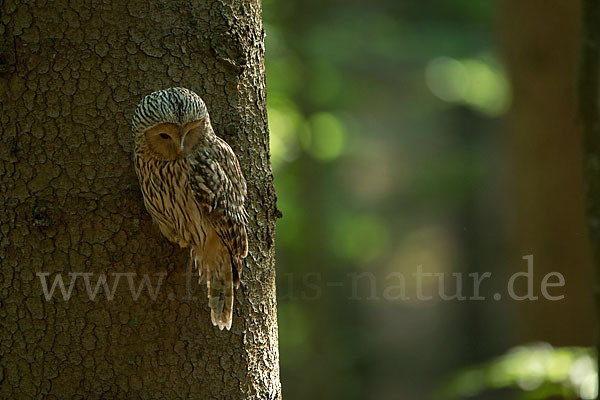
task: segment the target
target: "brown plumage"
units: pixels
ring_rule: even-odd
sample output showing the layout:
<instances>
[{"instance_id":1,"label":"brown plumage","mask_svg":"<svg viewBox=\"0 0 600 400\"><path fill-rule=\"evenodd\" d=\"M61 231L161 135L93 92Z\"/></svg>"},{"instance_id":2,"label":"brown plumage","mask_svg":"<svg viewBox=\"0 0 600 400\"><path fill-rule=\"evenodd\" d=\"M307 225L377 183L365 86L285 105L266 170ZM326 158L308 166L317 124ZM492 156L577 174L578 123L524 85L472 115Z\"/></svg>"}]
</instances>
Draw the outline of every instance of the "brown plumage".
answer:
<instances>
[{"instance_id":1,"label":"brown plumage","mask_svg":"<svg viewBox=\"0 0 600 400\"><path fill-rule=\"evenodd\" d=\"M227 143L214 134L204 102L199 96L185 88L172 88L152 93L144 98L137 108L132 120L132 127L135 137L135 147L134 162L146 207L164 236L183 247L190 247L191 262L198 268L201 280L206 280L212 323L222 329L231 327L234 289L239 287L242 268L242 259L247 256L248 246L246 229L247 215L244 205L246 194L246 183L235 154Z\"/></svg>"}]
</instances>

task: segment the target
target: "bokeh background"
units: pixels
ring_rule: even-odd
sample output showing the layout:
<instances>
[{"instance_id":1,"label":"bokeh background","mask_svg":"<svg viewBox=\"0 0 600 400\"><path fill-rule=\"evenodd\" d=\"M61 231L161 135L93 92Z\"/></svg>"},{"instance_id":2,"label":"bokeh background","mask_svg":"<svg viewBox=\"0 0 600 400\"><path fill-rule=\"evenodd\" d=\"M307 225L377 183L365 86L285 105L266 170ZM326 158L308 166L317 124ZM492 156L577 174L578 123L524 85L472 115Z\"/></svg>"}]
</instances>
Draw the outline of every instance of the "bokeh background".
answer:
<instances>
[{"instance_id":1,"label":"bokeh background","mask_svg":"<svg viewBox=\"0 0 600 400\"><path fill-rule=\"evenodd\" d=\"M596 394L594 356L588 348L594 341L593 276L583 216L580 139L576 105L577 62L580 43L580 1L548 0L265 0L263 6L266 35L266 62L271 150L279 208L284 214L277 227L278 306L283 394L286 399L503 399L540 398L590 399ZM419 265L423 272L444 274L444 293L474 297L470 274L490 272L492 277L482 282L480 294L485 300L444 300L438 292L439 277L424 278L423 290L432 300L418 300L415 274ZM512 274L527 271L526 255L534 255L533 284L537 301L518 301L507 298L507 282ZM552 295L565 295L561 301L541 299L540 283L548 272L560 272L565 278L565 287L552 289ZM528 291L524 279L518 279L517 293Z\"/></svg>"}]
</instances>

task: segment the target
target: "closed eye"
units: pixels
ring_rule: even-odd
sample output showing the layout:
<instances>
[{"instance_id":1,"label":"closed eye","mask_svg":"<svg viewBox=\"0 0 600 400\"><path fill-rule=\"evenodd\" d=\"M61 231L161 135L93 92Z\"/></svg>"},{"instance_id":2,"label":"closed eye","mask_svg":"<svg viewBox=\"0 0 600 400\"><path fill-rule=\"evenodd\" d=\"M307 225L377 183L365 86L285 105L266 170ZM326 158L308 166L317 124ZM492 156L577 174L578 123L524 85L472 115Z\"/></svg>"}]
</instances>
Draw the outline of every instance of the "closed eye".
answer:
<instances>
[{"instance_id":1,"label":"closed eye","mask_svg":"<svg viewBox=\"0 0 600 400\"><path fill-rule=\"evenodd\" d=\"M159 136L163 139L170 139L170 136L169 135L165 133L161 133Z\"/></svg>"}]
</instances>

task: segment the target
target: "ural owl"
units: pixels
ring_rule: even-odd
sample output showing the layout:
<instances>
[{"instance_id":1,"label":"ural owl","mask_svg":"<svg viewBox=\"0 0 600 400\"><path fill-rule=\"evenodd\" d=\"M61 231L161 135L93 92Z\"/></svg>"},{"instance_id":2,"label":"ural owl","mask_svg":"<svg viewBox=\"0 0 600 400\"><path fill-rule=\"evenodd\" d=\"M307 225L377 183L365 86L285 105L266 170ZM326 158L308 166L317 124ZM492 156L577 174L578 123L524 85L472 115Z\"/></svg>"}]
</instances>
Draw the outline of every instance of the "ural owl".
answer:
<instances>
[{"instance_id":1,"label":"ural owl","mask_svg":"<svg viewBox=\"0 0 600 400\"><path fill-rule=\"evenodd\" d=\"M246 182L235 154L227 143L215 135L204 102L196 93L184 88L171 88L148 94L139 104L132 119L132 129L135 136L135 148L134 161L146 208L166 238L182 247L190 247L190 262L198 268L201 281L206 279L212 323L220 328L231 329L234 289L239 287L243 260L248 254L247 230L247 214L244 206L246 195Z\"/></svg>"}]
</instances>

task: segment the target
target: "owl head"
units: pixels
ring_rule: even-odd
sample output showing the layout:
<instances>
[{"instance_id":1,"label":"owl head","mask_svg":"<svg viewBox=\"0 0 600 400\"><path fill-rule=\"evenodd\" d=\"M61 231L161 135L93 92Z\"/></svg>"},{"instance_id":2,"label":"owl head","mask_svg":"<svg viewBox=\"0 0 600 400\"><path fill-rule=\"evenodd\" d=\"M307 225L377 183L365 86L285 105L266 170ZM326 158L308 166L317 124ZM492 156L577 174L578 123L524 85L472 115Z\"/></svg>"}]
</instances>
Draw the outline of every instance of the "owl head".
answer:
<instances>
[{"instance_id":1,"label":"owl head","mask_svg":"<svg viewBox=\"0 0 600 400\"><path fill-rule=\"evenodd\" d=\"M180 87L176 87L154 92L144 97L138 106L132 118L132 130L135 136L135 142L137 150L143 152L147 156L164 161L176 160L184 157L206 136L214 135L210 123L205 103L197 94L190 90Z\"/></svg>"}]
</instances>

